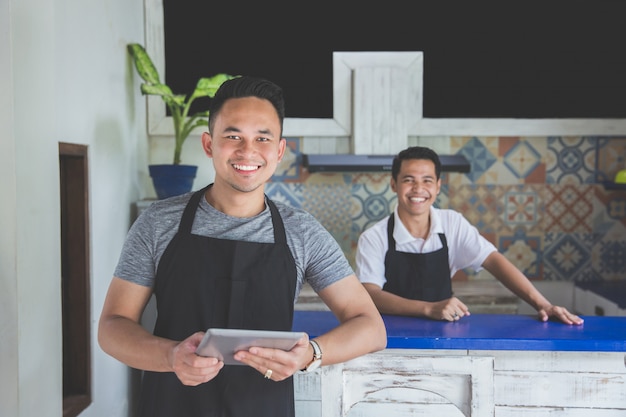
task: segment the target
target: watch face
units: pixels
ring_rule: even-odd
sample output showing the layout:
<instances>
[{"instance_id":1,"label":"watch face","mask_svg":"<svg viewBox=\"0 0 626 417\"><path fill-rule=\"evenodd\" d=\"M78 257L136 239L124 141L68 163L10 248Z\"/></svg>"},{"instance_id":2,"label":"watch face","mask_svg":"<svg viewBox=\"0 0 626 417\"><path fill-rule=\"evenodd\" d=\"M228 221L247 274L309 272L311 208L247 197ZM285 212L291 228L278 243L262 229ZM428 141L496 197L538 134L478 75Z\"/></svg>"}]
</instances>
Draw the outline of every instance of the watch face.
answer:
<instances>
[{"instance_id":1,"label":"watch face","mask_svg":"<svg viewBox=\"0 0 626 417\"><path fill-rule=\"evenodd\" d=\"M310 372L314 371L319 368L321 364L321 360L315 360L309 364L305 370L305 372Z\"/></svg>"}]
</instances>

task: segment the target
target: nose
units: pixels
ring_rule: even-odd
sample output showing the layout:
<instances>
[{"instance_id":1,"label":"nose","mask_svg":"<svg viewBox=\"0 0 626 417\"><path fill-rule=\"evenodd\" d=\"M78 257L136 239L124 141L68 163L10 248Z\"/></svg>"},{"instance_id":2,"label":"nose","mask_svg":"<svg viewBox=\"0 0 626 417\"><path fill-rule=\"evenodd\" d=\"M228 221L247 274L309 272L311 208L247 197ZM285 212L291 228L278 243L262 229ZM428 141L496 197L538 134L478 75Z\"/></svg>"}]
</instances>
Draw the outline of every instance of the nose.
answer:
<instances>
[{"instance_id":1,"label":"nose","mask_svg":"<svg viewBox=\"0 0 626 417\"><path fill-rule=\"evenodd\" d=\"M253 153L254 151L254 143L253 141L249 141L244 139L245 140L241 140L237 148L237 151L241 153L246 154Z\"/></svg>"}]
</instances>

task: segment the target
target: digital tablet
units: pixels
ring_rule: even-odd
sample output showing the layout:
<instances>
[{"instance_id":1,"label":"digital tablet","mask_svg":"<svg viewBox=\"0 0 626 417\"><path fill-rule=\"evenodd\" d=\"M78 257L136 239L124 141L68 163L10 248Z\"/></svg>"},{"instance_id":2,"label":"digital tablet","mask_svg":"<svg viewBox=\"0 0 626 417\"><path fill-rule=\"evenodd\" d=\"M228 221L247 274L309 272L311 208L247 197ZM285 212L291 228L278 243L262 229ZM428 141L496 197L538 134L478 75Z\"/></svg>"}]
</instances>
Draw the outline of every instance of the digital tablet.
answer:
<instances>
[{"instance_id":1,"label":"digital tablet","mask_svg":"<svg viewBox=\"0 0 626 417\"><path fill-rule=\"evenodd\" d=\"M252 346L275 348L288 351L292 349L298 341L305 333L301 332L278 331L235 329L213 328L209 328L206 333L203 339L196 350L196 354L202 356L215 357L221 360L226 364L235 365L244 365L243 363L235 360L233 356L235 352L242 350L247 350Z\"/></svg>"}]
</instances>

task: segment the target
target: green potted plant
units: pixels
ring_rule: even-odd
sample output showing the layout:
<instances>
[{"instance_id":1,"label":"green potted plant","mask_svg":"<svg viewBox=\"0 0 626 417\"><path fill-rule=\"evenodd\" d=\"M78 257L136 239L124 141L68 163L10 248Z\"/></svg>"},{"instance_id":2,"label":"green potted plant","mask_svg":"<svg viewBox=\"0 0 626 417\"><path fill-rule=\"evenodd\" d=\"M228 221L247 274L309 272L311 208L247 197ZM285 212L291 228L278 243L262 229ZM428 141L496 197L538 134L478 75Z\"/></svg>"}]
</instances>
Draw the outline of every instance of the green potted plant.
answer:
<instances>
[{"instance_id":1,"label":"green potted plant","mask_svg":"<svg viewBox=\"0 0 626 417\"><path fill-rule=\"evenodd\" d=\"M158 165L150 165L149 168L157 196L160 199L190 191L197 171L197 166L181 165L181 155L183 144L195 127L207 126L209 110L189 114L193 102L199 97L213 97L220 85L225 81L236 77L227 74L221 73L208 78L200 78L193 92L189 95L174 94L169 86L160 81L160 77L155 65L143 46L137 43L127 44L127 49L133 60L136 70L144 81L141 85L141 91L143 95L157 95L161 97L169 110L173 121L175 136L174 154L172 164ZM181 187L175 184L182 180Z\"/></svg>"}]
</instances>

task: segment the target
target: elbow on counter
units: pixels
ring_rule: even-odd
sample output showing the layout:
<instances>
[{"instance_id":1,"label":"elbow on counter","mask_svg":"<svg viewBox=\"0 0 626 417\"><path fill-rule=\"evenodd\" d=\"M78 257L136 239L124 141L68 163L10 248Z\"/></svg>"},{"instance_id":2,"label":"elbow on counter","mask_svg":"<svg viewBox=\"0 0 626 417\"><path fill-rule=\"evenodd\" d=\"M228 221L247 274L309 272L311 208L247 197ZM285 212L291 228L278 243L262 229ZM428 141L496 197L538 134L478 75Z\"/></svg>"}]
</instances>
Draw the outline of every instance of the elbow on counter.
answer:
<instances>
[{"instance_id":1,"label":"elbow on counter","mask_svg":"<svg viewBox=\"0 0 626 417\"><path fill-rule=\"evenodd\" d=\"M382 318L383 317L379 317L378 323L376 327L372 333L373 333L375 344L371 353L379 351L385 349L387 346L387 335L386 326Z\"/></svg>"}]
</instances>

